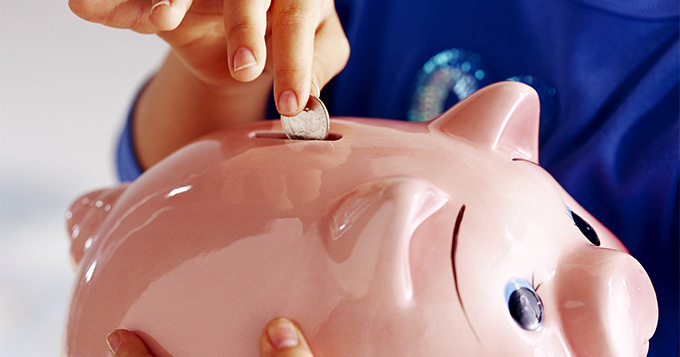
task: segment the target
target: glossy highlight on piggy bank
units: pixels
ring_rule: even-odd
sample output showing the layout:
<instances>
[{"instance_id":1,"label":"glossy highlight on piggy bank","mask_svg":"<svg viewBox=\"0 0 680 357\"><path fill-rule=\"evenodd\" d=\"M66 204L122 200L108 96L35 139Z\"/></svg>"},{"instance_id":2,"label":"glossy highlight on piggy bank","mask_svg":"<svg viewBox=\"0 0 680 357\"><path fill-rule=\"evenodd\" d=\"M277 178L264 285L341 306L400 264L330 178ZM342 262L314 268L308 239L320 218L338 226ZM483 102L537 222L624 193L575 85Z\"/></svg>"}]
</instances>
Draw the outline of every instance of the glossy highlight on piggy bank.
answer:
<instances>
[{"instance_id":1,"label":"glossy highlight on piggy bank","mask_svg":"<svg viewBox=\"0 0 680 357\"><path fill-rule=\"evenodd\" d=\"M580 207L538 163L539 102L536 93L528 86L513 82L502 82L481 89L428 124L373 119L333 118L327 141L286 140L277 121L262 122L217 132L190 144L148 170L134 182L86 194L74 202L67 216L77 277L67 324L64 356L107 355L105 336L118 327L137 332L154 355L255 356L261 330L269 320L282 315L296 320L316 353L325 356L573 356L644 356L659 317L654 290L645 271L614 235Z\"/></svg>"}]
</instances>

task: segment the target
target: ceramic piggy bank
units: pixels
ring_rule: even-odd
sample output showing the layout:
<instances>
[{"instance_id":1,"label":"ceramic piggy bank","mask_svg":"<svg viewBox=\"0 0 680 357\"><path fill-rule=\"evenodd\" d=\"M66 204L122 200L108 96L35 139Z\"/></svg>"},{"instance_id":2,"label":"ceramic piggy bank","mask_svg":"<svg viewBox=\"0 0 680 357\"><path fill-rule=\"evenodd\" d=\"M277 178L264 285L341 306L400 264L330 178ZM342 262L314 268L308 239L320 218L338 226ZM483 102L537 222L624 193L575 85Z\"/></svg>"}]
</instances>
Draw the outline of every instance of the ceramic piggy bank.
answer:
<instances>
[{"instance_id":1,"label":"ceramic piggy bank","mask_svg":"<svg viewBox=\"0 0 680 357\"><path fill-rule=\"evenodd\" d=\"M133 183L90 193L76 200L67 214L77 277L68 318L64 356L107 356L106 334L119 327L137 332L155 356L255 356L262 327L274 317L287 316L297 322L317 355L334 356L645 356L658 316L655 293L646 272L611 233L580 206L537 164L539 101L532 88L516 82L503 82L481 89L430 123L413 123L375 119L333 118L329 138L321 141L286 140L278 121L267 121L218 132L190 144L147 171Z\"/></svg>"}]
</instances>

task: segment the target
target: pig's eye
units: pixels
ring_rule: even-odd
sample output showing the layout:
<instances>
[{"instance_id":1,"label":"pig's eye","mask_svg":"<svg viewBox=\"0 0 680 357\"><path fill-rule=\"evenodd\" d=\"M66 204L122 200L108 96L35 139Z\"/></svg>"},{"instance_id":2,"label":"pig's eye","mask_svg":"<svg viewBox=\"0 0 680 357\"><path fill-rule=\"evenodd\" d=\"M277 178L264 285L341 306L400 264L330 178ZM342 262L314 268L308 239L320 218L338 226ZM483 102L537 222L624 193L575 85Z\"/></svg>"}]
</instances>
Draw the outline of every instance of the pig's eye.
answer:
<instances>
[{"instance_id":1,"label":"pig's eye","mask_svg":"<svg viewBox=\"0 0 680 357\"><path fill-rule=\"evenodd\" d=\"M582 233L590 242L596 246L600 246L600 241L598 236L594 229L584 220L579 215L574 212L567 206L567 210L573 222L579 229Z\"/></svg>"},{"instance_id":2,"label":"pig's eye","mask_svg":"<svg viewBox=\"0 0 680 357\"><path fill-rule=\"evenodd\" d=\"M505 296L510 314L519 326L526 330L533 331L538 329L542 324L544 311L542 303L539 297L530 283L523 279L511 279L506 283L505 290Z\"/></svg>"}]
</instances>

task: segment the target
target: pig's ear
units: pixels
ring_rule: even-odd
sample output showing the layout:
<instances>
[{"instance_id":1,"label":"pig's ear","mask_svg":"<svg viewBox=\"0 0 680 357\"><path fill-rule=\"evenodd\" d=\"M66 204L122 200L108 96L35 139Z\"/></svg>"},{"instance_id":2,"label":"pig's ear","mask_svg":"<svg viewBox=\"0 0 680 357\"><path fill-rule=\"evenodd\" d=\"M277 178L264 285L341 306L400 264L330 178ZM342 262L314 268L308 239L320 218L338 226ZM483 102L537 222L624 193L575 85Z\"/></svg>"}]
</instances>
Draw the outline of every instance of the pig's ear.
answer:
<instances>
[{"instance_id":1,"label":"pig's ear","mask_svg":"<svg viewBox=\"0 0 680 357\"><path fill-rule=\"evenodd\" d=\"M127 187L127 185L122 185L114 188L102 189L85 194L74 201L69 209L65 214L68 232L71 239L71 255L74 262L77 265L87 250L94 242L98 237L99 228L108 215L117 199Z\"/></svg>"},{"instance_id":2,"label":"pig's ear","mask_svg":"<svg viewBox=\"0 0 680 357\"><path fill-rule=\"evenodd\" d=\"M527 85L517 82L506 81L493 84L483 88L475 92L431 122L430 128L451 135L464 138L475 143L488 147L513 159L523 159L538 163L539 105L539 98L534 89Z\"/></svg>"}]
</instances>

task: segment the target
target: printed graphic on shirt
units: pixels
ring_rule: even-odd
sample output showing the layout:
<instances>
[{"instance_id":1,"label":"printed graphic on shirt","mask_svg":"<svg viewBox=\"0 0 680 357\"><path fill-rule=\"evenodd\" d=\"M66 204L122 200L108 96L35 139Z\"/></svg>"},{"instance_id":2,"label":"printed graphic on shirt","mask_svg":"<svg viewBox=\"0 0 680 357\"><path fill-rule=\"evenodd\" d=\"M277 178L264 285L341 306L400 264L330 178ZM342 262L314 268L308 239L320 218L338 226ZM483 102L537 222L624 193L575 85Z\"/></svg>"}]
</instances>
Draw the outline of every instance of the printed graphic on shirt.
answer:
<instances>
[{"instance_id":1,"label":"printed graphic on shirt","mask_svg":"<svg viewBox=\"0 0 680 357\"><path fill-rule=\"evenodd\" d=\"M428 60L416 76L412 105L407 117L409 121L423 122L431 120L476 90L490 83L487 78L487 72L481 62L480 56L473 52L455 48L440 52Z\"/></svg>"},{"instance_id":2,"label":"printed graphic on shirt","mask_svg":"<svg viewBox=\"0 0 680 357\"><path fill-rule=\"evenodd\" d=\"M492 78L491 73L485 66L480 55L469 50L454 48L438 53L426 62L416 76L414 84L412 104L407 116L409 121L424 122L432 120L458 102L480 88L497 81L503 80L503 78ZM541 104L540 142L544 141L552 130L558 112L557 89L546 80L536 76L523 74L510 77L504 80L518 81L532 86L538 93Z\"/></svg>"}]
</instances>

